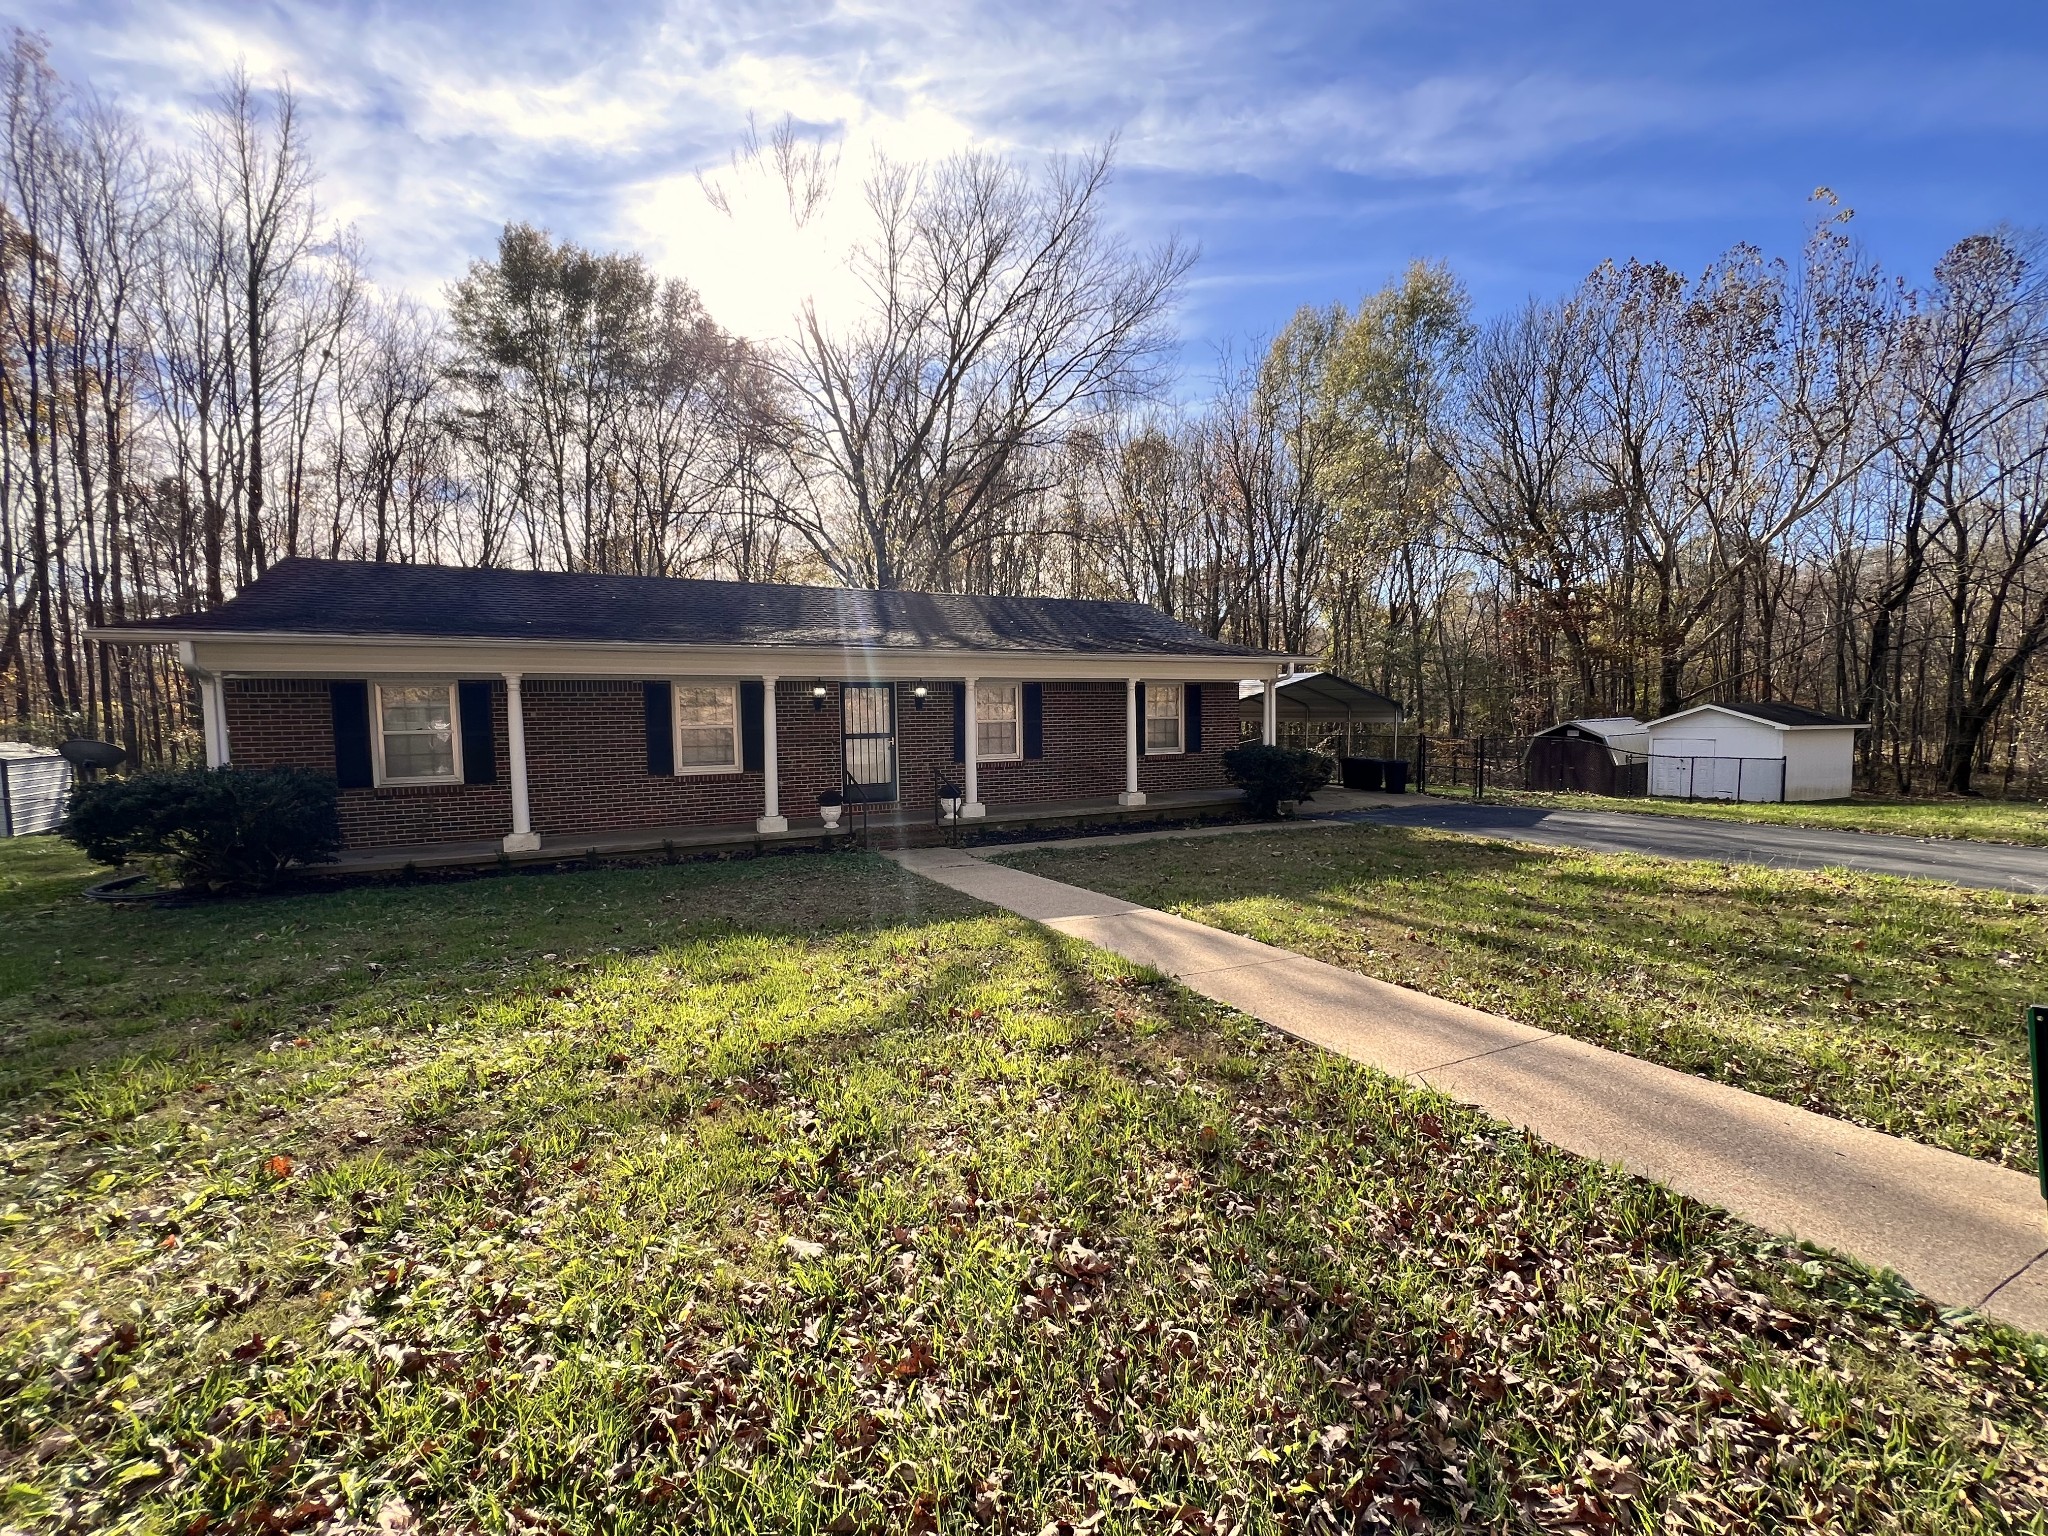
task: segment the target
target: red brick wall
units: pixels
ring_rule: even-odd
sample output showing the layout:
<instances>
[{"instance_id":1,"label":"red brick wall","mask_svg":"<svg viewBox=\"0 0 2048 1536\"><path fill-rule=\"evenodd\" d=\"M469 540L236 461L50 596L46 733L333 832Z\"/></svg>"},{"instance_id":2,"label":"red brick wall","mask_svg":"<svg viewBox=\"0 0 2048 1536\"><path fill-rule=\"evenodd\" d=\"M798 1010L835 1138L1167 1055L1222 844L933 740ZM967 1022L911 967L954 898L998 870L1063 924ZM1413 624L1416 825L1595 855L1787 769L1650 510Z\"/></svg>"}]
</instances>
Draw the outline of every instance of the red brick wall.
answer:
<instances>
[{"instance_id":1,"label":"red brick wall","mask_svg":"<svg viewBox=\"0 0 2048 1536\"><path fill-rule=\"evenodd\" d=\"M763 786L760 772L652 777L647 772L642 684L528 678L523 688L532 826L545 837L644 827L750 823L763 812ZM1042 759L981 764L980 797L990 806L1112 797L1124 788L1125 691L1122 683L1046 681ZM504 687L494 683L492 695L499 784L344 790L342 816L345 846L358 847L501 838L511 827ZM231 757L250 766L293 764L333 771L330 695L324 680L229 680L226 695ZM818 795L842 783L841 690L833 683L821 708L813 706L810 680L782 682L777 689L781 811L794 822L816 820ZM936 777L962 778L953 760L953 689L939 680L920 710L907 683L896 688L900 806L928 813ZM1236 685L1203 685L1202 752L1140 759L1140 787L1151 793L1222 786L1221 754L1236 741Z\"/></svg>"},{"instance_id":2,"label":"red brick wall","mask_svg":"<svg viewBox=\"0 0 2048 1536\"><path fill-rule=\"evenodd\" d=\"M644 695L642 683L528 679L522 684L532 825L543 837L604 830L749 822L763 814L762 774L744 772L653 776L648 773Z\"/></svg>"},{"instance_id":3,"label":"red brick wall","mask_svg":"<svg viewBox=\"0 0 2048 1536\"><path fill-rule=\"evenodd\" d=\"M978 772L981 801L987 806L1114 797L1125 788L1126 690L1122 682L1043 682L1043 757L980 763ZM965 770L953 764L953 687L940 683L920 716L912 710L906 690L899 690L899 754L905 807L929 811L932 804L932 767L940 765L957 782ZM1139 788L1148 793L1223 787L1222 754L1235 743L1236 684L1203 684L1203 735L1200 752L1168 756L1140 756Z\"/></svg>"},{"instance_id":4,"label":"red brick wall","mask_svg":"<svg viewBox=\"0 0 2048 1536\"><path fill-rule=\"evenodd\" d=\"M344 846L352 848L499 839L511 828L506 710L503 683L492 684L492 708L498 783L349 789L341 792L339 809ZM290 679L228 679L223 686L231 762L249 767L302 766L333 773L335 766L330 694L327 682Z\"/></svg>"},{"instance_id":5,"label":"red brick wall","mask_svg":"<svg viewBox=\"0 0 2048 1536\"><path fill-rule=\"evenodd\" d=\"M981 802L989 806L1115 797L1125 786L1125 686L1121 682L1044 682L1042 758L983 763L978 767ZM815 817L817 793L840 782L840 696L835 684L821 711L813 711L808 684L785 684L778 690L783 763L782 810L792 820ZM899 805L906 810L929 812L939 777L964 785L964 770L953 757L953 684L938 680L920 711L907 682L896 689ZM1222 753L1236 743L1236 684L1224 683L1203 686L1203 750L1198 753L1140 758L1140 788L1151 793L1223 786Z\"/></svg>"},{"instance_id":6,"label":"red brick wall","mask_svg":"<svg viewBox=\"0 0 2048 1536\"><path fill-rule=\"evenodd\" d=\"M793 822L817 819L817 797L828 789L839 789L843 775L840 690L837 685L827 685L830 693L820 706L811 697L812 681L784 681L777 686L779 786L779 812Z\"/></svg>"},{"instance_id":7,"label":"red brick wall","mask_svg":"<svg viewBox=\"0 0 2048 1536\"><path fill-rule=\"evenodd\" d=\"M1236 683L1202 683L1202 752L1178 755L1141 757L1139 778L1141 791L1156 793L1223 787L1226 783L1222 763L1223 754L1238 743L1238 704Z\"/></svg>"}]
</instances>

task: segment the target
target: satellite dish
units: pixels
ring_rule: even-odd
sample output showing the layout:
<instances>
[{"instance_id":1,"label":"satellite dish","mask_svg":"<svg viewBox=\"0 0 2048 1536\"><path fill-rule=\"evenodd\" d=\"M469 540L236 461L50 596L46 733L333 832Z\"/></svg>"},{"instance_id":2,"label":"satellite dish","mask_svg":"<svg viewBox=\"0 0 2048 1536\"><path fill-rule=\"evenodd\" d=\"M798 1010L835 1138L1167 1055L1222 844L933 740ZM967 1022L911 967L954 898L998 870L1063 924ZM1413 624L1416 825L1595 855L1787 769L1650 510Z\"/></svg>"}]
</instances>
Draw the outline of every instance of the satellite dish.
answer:
<instances>
[{"instance_id":1,"label":"satellite dish","mask_svg":"<svg viewBox=\"0 0 2048 1536\"><path fill-rule=\"evenodd\" d=\"M97 772L115 767L124 761L127 755L124 748L115 744L90 738L73 738L62 743L58 748L60 755L84 776L90 777Z\"/></svg>"}]
</instances>

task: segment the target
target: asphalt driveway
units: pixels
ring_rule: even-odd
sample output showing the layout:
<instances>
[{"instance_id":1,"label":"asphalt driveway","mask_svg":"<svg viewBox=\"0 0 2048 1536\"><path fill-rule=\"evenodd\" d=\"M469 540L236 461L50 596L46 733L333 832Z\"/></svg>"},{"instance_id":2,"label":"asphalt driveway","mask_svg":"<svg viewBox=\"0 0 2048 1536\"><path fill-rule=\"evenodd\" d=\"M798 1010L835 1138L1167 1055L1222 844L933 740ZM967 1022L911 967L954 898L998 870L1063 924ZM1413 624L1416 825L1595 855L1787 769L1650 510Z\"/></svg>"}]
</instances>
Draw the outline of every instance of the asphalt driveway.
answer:
<instances>
[{"instance_id":1,"label":"asphalt driveway","mask_svg":"<svg viewBox=\"0 0 2048 1536\"><path fill-rule=\"evenodd\" d=\"M1959 840L1945 840L1634 813L1418 802L1412 804L1335 812L1317 819L1425 827L1478 836L1576 847L1596 851L1810 869L1840 867L1872 873L1940 880L1973 887L2034 893L2048 890L2048 849Z\"/></svg>"}]
</instances>

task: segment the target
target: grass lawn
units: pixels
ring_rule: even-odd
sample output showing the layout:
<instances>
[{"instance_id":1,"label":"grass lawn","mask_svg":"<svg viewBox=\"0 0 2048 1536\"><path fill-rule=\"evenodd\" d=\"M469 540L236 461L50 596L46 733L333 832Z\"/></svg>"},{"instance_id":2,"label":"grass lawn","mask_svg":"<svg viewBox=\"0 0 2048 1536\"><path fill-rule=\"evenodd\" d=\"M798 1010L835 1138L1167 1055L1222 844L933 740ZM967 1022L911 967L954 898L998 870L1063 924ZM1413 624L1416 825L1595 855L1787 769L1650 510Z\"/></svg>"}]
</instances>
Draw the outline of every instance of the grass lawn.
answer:
<instances>
[{"instance_id":1,"label":"grass lawn","mask_svg":"<svg viewBox=\"0 0 2048 1536\"><path fill-rule=\"evenodd\" d=\"M2025 1170L2035 1162L2022 1006L2048 997L2048 900L1842 872L1801 872L1532 847L1403 828L1362 826L1013 856L1018 867L1165 909L1351 969L1870 1126Z\"/></svg>"},{"instance_id":2,"label":"grass lawn","mask_svg":"<svg viewBox=\"0 0 2048 1536\"><path fill-rule=\"evenodd\" d=\"M8 1066L0 1221L0 1527L152 1532L1197 1531L1465 1528L1513 1531L2042 1530L2048 1520L2048 1342L1931 1308L1903 1290L1271 1033L1109 958L854 854L387 887L164 911L116 911L76 901L84 868L45 841L0 846L0 1023Z\"/></svg>"},{"instance_id":3,"label":"grass lawn","mask_svg":"<svg viewBox=\"0 0 2048 1536\"><path fill-rule=\"evenodd\" d=\"M1898 800L1873 797L1843 801L1761 804L1700 800L1607 797L1574 793L1497 790L1489 786L1486 799L1495 803L1695 817L1814 828L1875 832L1919 838L1961 839L2048 847L2048 806L2038 802L1968 799ZM1431 793L1446 798L1471 798L1469 786L1431 786Z\"/></svg>"}]
</instances>

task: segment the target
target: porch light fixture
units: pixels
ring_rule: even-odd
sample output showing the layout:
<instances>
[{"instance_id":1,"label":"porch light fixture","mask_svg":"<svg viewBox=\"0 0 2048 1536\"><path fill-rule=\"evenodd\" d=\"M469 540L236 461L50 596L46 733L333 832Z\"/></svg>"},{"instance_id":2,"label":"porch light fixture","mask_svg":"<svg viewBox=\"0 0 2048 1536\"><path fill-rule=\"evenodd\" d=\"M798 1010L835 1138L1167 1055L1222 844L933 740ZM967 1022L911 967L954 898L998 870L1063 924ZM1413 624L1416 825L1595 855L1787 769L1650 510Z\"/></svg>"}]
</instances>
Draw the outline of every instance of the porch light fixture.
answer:
<instances>
[{"instance_id":1,"label":"porch light fixture","mask_svg":"<svg viewBox=\"0 0 2048 1536\"><path fill-rule=\"evenodd\" d=\"M922 710L929 695L928 685L924 681L920 681L913 686L911 692L915 706L918 710Z\"/></svg>"},{"instance_id":2,"label":"porch light fixture","mask_svg":"<svg viewBox=\"0 0 2048 1536\"><path fill-rule=\"evenodd\" d=\"M821 681L814 683L811 689L814 710L821 711L829 694L828 686Z\"/></svg>"}]
</instances>

